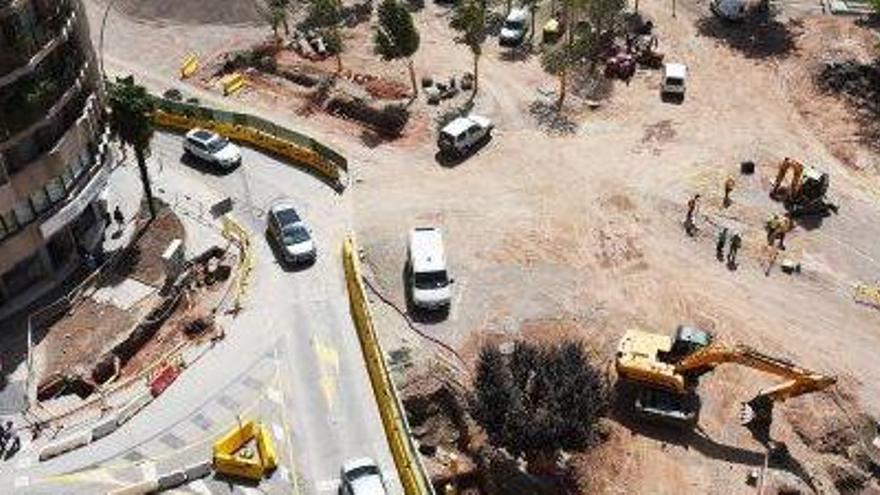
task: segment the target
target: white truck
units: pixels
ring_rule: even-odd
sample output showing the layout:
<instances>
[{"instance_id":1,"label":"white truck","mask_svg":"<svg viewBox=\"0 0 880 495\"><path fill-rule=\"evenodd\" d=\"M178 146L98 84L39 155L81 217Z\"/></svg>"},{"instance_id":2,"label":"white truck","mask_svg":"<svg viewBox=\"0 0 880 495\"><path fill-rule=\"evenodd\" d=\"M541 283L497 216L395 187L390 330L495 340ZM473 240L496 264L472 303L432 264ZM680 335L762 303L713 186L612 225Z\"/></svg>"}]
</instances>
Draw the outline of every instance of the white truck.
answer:
<instances>
[{"instance_id":1,"label":"white truck","mask_svg":"<svg viewBox=\"0 0 880 495\"><path fill-rule=\"evenodd\" d=\"M438 139L438 147L442 153L457 155L462 155L468 152L478 143L489 136L494 127L490 119L477 115L470 115L466 117L459 117L453 120L441 129Z\"/></svg>"},{"instance_id":2,"label":"white truck","mask_svg":"<svg viewBox=\"0 0 880 495\"><path fill-rule=\"evenodd\" d=\"M413 305L418 308L430 310L448 310L451 303L451 286L453 282L448 275L445 255L441 231L434 227L418 227L410 230L407 249L407 264L406 269L409 288Z\"/></svg>"},{"instance_id":3,"label":"white truck","mask_svg":"<svg viewBox=\"0 0 880 495\"><path fill-rule=\"evenodd\" d=\"M687 68L684 64L678 63L664 63L663 79L661 87L661 94L673 96L684 99L687 75Z\"/></svg>"},{"instance_id":4,"label":"white truck","mask_svg":"<svg viewBox=\"0 0 880 495\"><path fill-rule=\"evenodd\" d=\"M745 18L749 7L746 0L711 0L710 7L714 14L723 19L733 21L739 21Z\"/></svg>"},{"instance_id":5,"label":"white truck","mask_svg":"<svg viewBox=\"0 0 880 495\"><path fill-rule=\"evenodd\" d=\"M506 18L499 34L499 43L501 46L514 47L521 45L529 34L531 18L531 14L528 9L524 7L512 9Z\"/></svg>"}]
</instances>

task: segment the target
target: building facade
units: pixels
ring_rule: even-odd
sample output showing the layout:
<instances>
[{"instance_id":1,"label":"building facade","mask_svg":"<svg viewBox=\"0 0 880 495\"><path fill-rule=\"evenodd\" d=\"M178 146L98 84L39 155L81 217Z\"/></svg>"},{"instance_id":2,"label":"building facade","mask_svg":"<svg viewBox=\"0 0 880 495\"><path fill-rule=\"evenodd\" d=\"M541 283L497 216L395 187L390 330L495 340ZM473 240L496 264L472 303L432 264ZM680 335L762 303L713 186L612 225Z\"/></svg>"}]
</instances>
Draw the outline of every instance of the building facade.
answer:
<instances>
[{"instance_id":1,"label":"building facade","mask_svg":"<svg viewBox=\"0 0 880 495\"><path fill-rule=\"evenodd\" d=\"M0 0L0 319L62 281L72 270L81 264L86 252L94 251L103 237L105 209L101 196L106 184L112 154L109 150L102 89L96 57L91 45L84 7L80 0Z\"/></svg>"}]
</instances>

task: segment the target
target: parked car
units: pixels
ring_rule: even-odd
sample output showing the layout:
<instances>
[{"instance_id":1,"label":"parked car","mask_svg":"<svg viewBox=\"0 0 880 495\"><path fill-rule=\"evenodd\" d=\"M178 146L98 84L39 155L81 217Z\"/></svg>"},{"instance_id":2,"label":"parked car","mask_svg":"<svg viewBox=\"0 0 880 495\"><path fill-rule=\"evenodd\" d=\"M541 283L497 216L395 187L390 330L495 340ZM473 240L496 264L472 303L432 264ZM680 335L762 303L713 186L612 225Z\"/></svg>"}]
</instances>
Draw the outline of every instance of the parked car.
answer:
<instances>
[{"instance_id":1,"label":"parked car","mask_svg":"<svg viewBox=\"0 0 880 495\"><path fill-rule=\"evenodd\" d=\"M494 126L488 118L477 115L471 115L466 117L459 117L453 120L441 129L438 139L438 146L441 152L449 154L462 155L471 150L473 146L489 136Z\"/></svg>"},{"instance_id":2,"label":"parked car","mask_svg":"<svg viewBox=\"0 0 880 495\"><path fill-rule=\"evenodd\" d=\"M685 65L680 63L666 63L664 66L663 78L661 92L664 95L669 95L676 96L682 99L684 98L685 92L687 73L687 69Z\"/></svg>"},{"instance_id":3,"label":"parked car","mask_svg":"<svg viewBox=\"0 0 880 495\"><path fill-rule=\"evenodd\" d=\"M367 457L346 461L341 470L341 479L340 492L344 495L387 495L385 484L380 470L375 461Z\"/></svg>"},{"instance_id":4,"label":"parked car","mask_svg":"<svg viewBox=\"0 0 880 495\"><path fill-rule=\"evenodd\" d=\"M267 221L267 229L269 237L276 243L279 248L281 256L285 262L293 264L312 263L316 258L316 247L309 228L304 223L291 202L286 201L277 203L270 208Z\"/></svg>"},{"instance_id":5,"label":"parked car","mask_svg":"<svg viewBox=\"0 0 880 495\"><path fill-rule=\"evenodd\" d=\"M184 152L192 155L202 160L216 165L223 169L229 169L233 168L241 163L241 153L239 147L229 141L225 138L211 131L199 128L195 128L186 133L183 145Z\"/></svg>"},{"instance_id":6,"label":"parked car","mask_svg":"<svg viewBox=\"0 0 880 495\"><path fill-rule=\"evenodd\" d=\"M419 308L431 310L439 310L448 309L451 303L451 287L452 281L448 275L442 235L438 228L430 227L418 227L410 231L407 249L407 267L408 283L413 305Z\"/></svg>"},{"instance_id":7,"label":"parked car","mask_svg":"<svg viewBox=\"0 0 880 495\"><path fill-rule=\"evenodd\" d=\"M740 21L746 18L748 6L746 0L712 0L710 3L710 7L714 14L723 19L730 21Z\"/></svg>"},{"instance_id":8,"label":"parked car","mask_svg":"<svg viewBox=\"0 0 880 495\"><path fill-rule=\"evenodd\" d=\"M501 46L514 47L521 45L529 33L530 27L531 14L526 7L512 9L506 18L499 34L499 43Z\"/></svg>"}]
</instances>

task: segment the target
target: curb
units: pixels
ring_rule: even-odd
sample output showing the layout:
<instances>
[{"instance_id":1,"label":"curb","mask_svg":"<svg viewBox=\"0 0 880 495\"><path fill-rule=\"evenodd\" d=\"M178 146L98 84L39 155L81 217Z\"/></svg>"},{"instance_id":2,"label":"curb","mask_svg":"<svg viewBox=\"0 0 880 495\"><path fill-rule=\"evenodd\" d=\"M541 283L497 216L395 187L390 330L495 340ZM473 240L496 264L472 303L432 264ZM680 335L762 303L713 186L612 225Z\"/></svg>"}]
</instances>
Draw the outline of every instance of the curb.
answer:
<instances>
[{"instance_id":1,"label":"curb","mask_svg":"<svg viewBox=\"0 0 880 495\"><path fill-rule=\"evenodd\" d=\"M157 480L151 479L152 480L147 480L120 488L107 492L107 495L145 495L157 491L159 486Z\"/></svg>"},{"instance_id":2,"label":"curb","mask_svg":"<svg viewBox=\"0 0 880 495\"><path fill-rule=\"evenodd\" d=\"M39 461L44 461L73 450L84 446L90 443L92 439L92 430L87 430L80 433L72 435L45 446L40 451L38 457Z\"/></svg>"},{"instance_id":3,"label":"curb","mask_svg":"<svg viewBox=\"0 0 880 495\"><path fill-rule=\"evenodd\" d=\"M213 463L209 460L190 465L182 469L173 471L157 477L145 480L106 492L107 495L146 495L172 489L208 476L213 472Z\"/></svg>"}]
</instances>

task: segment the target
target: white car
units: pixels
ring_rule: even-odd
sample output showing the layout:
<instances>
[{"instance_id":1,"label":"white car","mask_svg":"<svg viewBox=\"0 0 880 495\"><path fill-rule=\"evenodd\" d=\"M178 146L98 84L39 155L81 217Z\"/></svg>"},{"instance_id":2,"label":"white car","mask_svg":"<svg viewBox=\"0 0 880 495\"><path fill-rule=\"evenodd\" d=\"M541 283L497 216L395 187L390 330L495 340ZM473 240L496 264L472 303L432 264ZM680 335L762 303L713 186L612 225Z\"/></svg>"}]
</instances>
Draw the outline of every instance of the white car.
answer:
<instances>
[{"instance_id":1,"label":"white car","mask_svg":"<svg viewBox=\"0 0 880 495\"><path fill-rule=\"evenodd\" d=\"M477 115L472 115L465 117L459 117L453 120L441 129L438 139L438 146L441 152L459 155L467 153L473 146L489 136L494 127L490 119Z\"/></svg>"},{"instance_id":2,"label":"white car","mask_svg":"<svg viewBox=\"0 0 880 495\"><path fill-rule=\"evenodd\" d=\"M410 289L414 306L428 310L448 310L451 303L451 287L452 281L448 275L445 253L441 231L434 227L417 227L410 231L407 249L407 270Z\"/></svg>"},{"instance_id":3,"label":"white car","mask_svg":"<svg viewBox=\"0 0 880 495\"><path fill-rule=\"evenodd\" d=\"M665 63L664 68L662 86L662 94L674 95L684 99L687 75L687 68L684 64L678 63Z\"/></svg>"},{"instance_id":4,"label":"white car","mask_svg":"<svg viewBox=\"0 0 880 495\"><path fill-rule=\"evenodd\" d=\"M191 130L186 134L183 145L184 152L207 162L213 163L224 169L229 169L233 168L241 163L241 153L239 147L229 141L225 138L211 131L203 129L197 128Z\"/></svg>"},{"instance_id":5,"label":"white car","mask_svg":"<svg viewBox=\"0 0 880 495\"><path fill-rule=\"evenodd\" d=\"M340 492L344 495L387 495L385 484L380 470L375 461L366 457L347 461L343 466L341 472L341 481Z\"/></svg>"},{"instance_id":6,"label":"white car","mask_svg":"<svg viewBox=\"0 0 880 495\"><path fill-rule=\"evenodd\" d=\"M316 247L309 229L302 220L291 202L285 201L274 204L269 210L267 222L267 230L269 235L277 244L281 252L281 256L285 262L293 264L313 263L316 258Z\"/></svg>"},{"instance_id":7,"label":"white car","mask_svg":"<svg viewBox=\"0 0 880 495\"><path fill-rule=\"evenodd\" d=\"M523 43L530 29L530 24L531 14L526 7L512 9L506 18L499 34L499 43L502 46L515 47Z\"/></svg>"}]
</instances>

